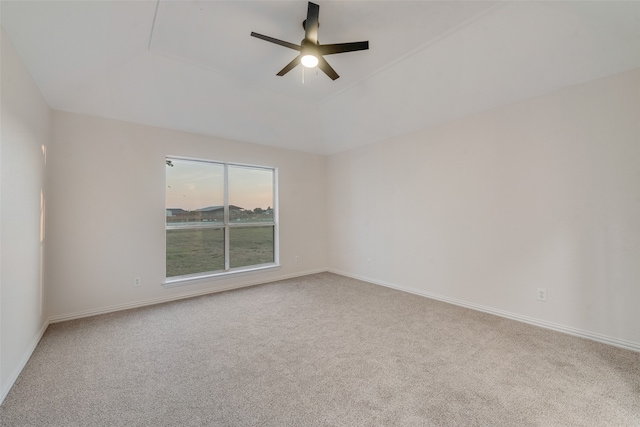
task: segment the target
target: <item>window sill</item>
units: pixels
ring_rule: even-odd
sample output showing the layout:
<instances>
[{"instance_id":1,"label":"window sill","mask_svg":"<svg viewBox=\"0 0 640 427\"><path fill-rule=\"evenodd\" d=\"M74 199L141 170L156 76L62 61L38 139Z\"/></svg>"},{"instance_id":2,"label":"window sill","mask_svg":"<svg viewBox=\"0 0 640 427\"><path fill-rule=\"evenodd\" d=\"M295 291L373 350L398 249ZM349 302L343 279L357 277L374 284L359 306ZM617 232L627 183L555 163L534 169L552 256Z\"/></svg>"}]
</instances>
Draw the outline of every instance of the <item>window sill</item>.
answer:
<instances>
[{"instance_id":1,"label":"window sill","mask_svg":"<svg viewBox=\"0 0 640 427\"><path fill-rule=\"evenodd\" d=\"M165 288L170 288L200 283L206 281L225 279L233 277L237 277L272 271L276 271L280 269L280 265L276 264L268 264L266 265L253 267L214 273L183 276L172 278L168 278L161 284Z\"/></svg>"}]
</instances>

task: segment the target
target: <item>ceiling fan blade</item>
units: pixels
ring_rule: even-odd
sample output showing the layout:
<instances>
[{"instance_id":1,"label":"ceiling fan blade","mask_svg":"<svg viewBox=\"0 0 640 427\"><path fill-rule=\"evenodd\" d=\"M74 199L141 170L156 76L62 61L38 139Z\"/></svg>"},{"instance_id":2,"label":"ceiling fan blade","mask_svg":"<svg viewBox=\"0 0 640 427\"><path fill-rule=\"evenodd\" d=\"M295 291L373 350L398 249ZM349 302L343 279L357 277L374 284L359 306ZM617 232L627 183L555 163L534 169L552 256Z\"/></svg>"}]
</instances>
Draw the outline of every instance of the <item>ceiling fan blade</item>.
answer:
<instances>
[{"instance_id":1,"label":"ceiling fan blade","mask_svg":"<svg viewBox=\"0 0 640 427\"><path fill-rule=\"evenodd\" d=\"M251 32L251 36L279 45L295 50L300 51L301 47L298 45L277 39L257 33L253 32Z\"/></svg>"},{"instance_id":2,"label":"ceiling fan blade","mask_svg":"<svg viewBox=\"0 0 640 427\"><path fill-rule=\"evenodd\" d=\"M318 56L318 64L317 66L328 76L333 80L335 80L340 77L337 73L322 56Z\"/></svg>"},{"instance_id":3,"label":"ceiling fan blade","mask_svg":"<svg viewBox=\"0 0 640 427\"><path fill-rule=\"evenodd\" d=\"M362 41L360 42L341 43L335 44L319 45L318 50L321 55L325 55L356 51L365 50L369 49L369 41Z\"/></svg>"},{"instance_id":4,"label":"ceiling fan blade","mask_svg":"<svg viewBox=\"0 0 640 427\"><path fill-rule=\"evenodd\" d=\"M318 37L319 15L319 5L318 5L309 1L308 6L307 18L305 22L305 39L315 44L319 43L318 42Z\"/></svg>"},{"instance_id":5,"label":"ceiling fan blade","mask_svg":"<svg viewBox=\"0 0 640 427\"><path fill-rule=\"evenodd\" d=\"M294 68L300 63L300 59L302 55L298 55L297 57L293 59L290 63L285 66L281 71L277 73L277 76L283 76Z\"/></svg>"}]
</instances>

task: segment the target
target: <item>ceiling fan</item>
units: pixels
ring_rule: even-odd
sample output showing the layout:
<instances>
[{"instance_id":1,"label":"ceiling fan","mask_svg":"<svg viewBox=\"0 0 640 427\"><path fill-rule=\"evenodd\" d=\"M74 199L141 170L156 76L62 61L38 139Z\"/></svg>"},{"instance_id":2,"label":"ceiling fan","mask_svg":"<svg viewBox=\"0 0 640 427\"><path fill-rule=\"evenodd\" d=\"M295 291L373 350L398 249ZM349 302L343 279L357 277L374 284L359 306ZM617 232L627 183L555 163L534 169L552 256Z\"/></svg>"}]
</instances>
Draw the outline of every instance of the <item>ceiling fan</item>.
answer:
<instances>
[{"instance_id":1,"label":"ceiling fan","mask_svg":"<svg viewBox=\"0 0 640 427\"><path fill-rule=\"evenodd\" d=\"M277 75L282 77L300 63L307 68L312 68L317 66L328 76L333 80L335 80L340 77L324 58L323 55L342 53L363 50L367 50L370 42L366 41L322 45L318 43L319 11L319 5L309 2L308 5L307 18L302 24L305 31L305 38L298 45L253 32L252 31L251 36L301 52L301 53L282 69Z\"/></svg>"}]
</instances>

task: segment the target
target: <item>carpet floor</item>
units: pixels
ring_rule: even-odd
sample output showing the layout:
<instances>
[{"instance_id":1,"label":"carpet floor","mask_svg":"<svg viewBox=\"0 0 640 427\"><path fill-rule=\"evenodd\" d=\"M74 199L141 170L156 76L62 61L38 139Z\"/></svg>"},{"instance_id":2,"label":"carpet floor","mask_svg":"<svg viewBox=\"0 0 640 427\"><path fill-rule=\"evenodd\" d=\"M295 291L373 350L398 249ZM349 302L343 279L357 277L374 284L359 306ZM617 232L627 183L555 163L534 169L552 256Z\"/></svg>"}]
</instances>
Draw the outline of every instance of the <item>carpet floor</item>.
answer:
<instances>
[{"instance_id":1,"label":"carpet floor","mask_svg":"<svg viewBox=\"0 0 640 427\"><path fill-rule=\"evenodd\" d=\"M50 325L0 409L1 426L470 426L640 426L640 354L329 273L323 273L236 290Z\"/></svg>"}]
</instances>

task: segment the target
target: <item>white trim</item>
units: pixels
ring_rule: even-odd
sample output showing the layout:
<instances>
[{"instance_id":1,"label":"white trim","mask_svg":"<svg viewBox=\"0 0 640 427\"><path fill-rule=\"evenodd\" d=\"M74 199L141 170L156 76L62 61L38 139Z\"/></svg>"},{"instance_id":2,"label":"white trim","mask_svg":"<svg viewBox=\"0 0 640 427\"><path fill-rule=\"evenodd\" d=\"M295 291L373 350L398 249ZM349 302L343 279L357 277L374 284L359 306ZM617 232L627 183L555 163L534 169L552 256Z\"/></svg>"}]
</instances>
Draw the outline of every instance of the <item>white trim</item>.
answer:
<instances>
[{"instance_id":1,"label":"white trim","mask_svg":"<svg viewBox=\"0 0 640 427\"><path fill-rule=\"evenodd\" d=\"M229 226L230 218L229 195L229 164L225 163L223 167L224 184L223 195L223 211L224 233L224 272L230 271L230 235ZM165 257L166 255L166 247L165 249Z\"/></svg>"},{"instance_id":2,"label":"white trim","mask_svg":"<svg viewBox=\"0 0 640 427\"><path fill-rule=\"evenodd\" d=\"M282 266L271 263L268 264L252 266L248 267L238 267L235 269L206 274L202 274L198 273L193 275L177 276L166 279L162 284L163 287L168 288L183 286L212 280L225 279L236 276L240 276L250 274L262 273L270 271L279 270Z\"/></svg>"},{"instance_id":3,"label":"white trim","mask_svg":"<svg viewBox=\"0 0 640 427\"><path fill-rule=\"evenodd\" d=\"M436 300L495 315L505 318L560 332L570 335L575 336L634 351L640 352L640 343L636 343L629 341L579 329L572 327L505 311L465 301L407 287L384 281L376 280L369 277L337 270L329 268L327 271L332 273L378 285L425 297Z\"/></svg>"},{"instance_id":4,"label":"white trim","mask_svg":"<svg viewBox=\"0 0 640 427\"><path fill-rule=\"evenodd\" d=\"M278 265L280 264L279 224L279 173L278 168L274 168L273 181L273 204L272 208L271 206L274 225L274 263Z\"/></svg>"},{"instance_id":5,"label":"white trim","mask_svg":"<svg viewBox=\"0 0 640 427\"><path fill-rule=\"evenodd\" d=\"M165 230L183 230L188 229L186 230L193 229L224 229L224 224L213 221L213 222L184 223L177 223L169 225L165 225Z\"/></svg>"},{"instance_id":6,"label":"white trim","mask_svg":"<svg viewBox=\"0 0 640 427\"><path fill-rule=\"evenodd\" d=\"M6 385L4 389L0 390L0 405L3 403L6 397L12 388L15 382L26 365L35 350L47 328L51 322L48 318L44 323L40 330L36 335L36 337L34 338L24 354L21 360L7 380Z\"/></svg>"},{"instance_id":7,"label":"white trim","mask_svg":"<svg viewBox=\"0 0 640 427\"><path fill-rule=\"evenodd\" d=\"M464 307L517 321L587 339L630 350L640 352L640 344L545 321L524 316L452 298L426 292L363 276L329 268L323 268L271 278L244 282L217 288L191 292L173 296L157 298L131 303L122 304L51 317L44 323L36 338L32 342L20 363L8 379L6 387L0 391L0 405L2 404L39 343L47 328L50 324L119 311L163 303L214 293L309 275L325 272L329 272L367 282L373 284Z\"/></svg>"},{"instance_id":8,"label":"white trim","mask_svg":"<svg viewBox=\"0 0 640 427\"><path fill-rule=\"evenodd\" d=\"M224 233L224 266L222 272L218 273L204 274L197 273L189 275L181 276L177 279L171 277L167 278L162 286L178 286L189 281L205 279L246 270L249 271L253 268L231 268L230 263L230 232L231 228L250 227L273 227L274 262L268 264L279 267L279 236L278 215L279 211L278 200L278 171L277 167L245 164L223 161L210 160L176 156L165 156L165 160L173 166L173 161L180 162L202 163L209 165L219 165L223 167L223 225L216 222L210 223L191 223L187 224L179 223L168 225L165 218L165 253L166 251L166 231L171 230L194 229L222 229ZM273 206L272 211L274 220L266 222L231 223L229 197L229 167L268 171L272 173ZM166 191L165 192L165 215L168 210ZM165 167L165 185L167 180L166 169Z\"/></svg>"},{"instance_id":9,"label":"white trim","mask_svg":"<svg viewBox=\"0 0 640 427\"><path fill-rule=\"evenodd\" d=\"M312 270L274 277L251 280L203 290L187 292L181 294L144 300L130 303L126 303L61 315L52 316L49 321L51 324L65 321L131 309L195 297L225 291L262 284L314 274L326 272L326 268L320 269Z\"/></svg>"},{"instance_id":10,"label":"white trim","mask_svg":"<svg viewBox=\"0 0 640 427\"><path fill-rule=\"evenodd\" d=\"M198 158L180 156L170 155L166 155L165 158L169 160L188 161L198 162L203 163L226 165L236 166L250 168L256 168L273 170L277 168L270 166L260 165L254 164L240 163L231 161L213 160Z\"/></svg>"}]
</instances>

